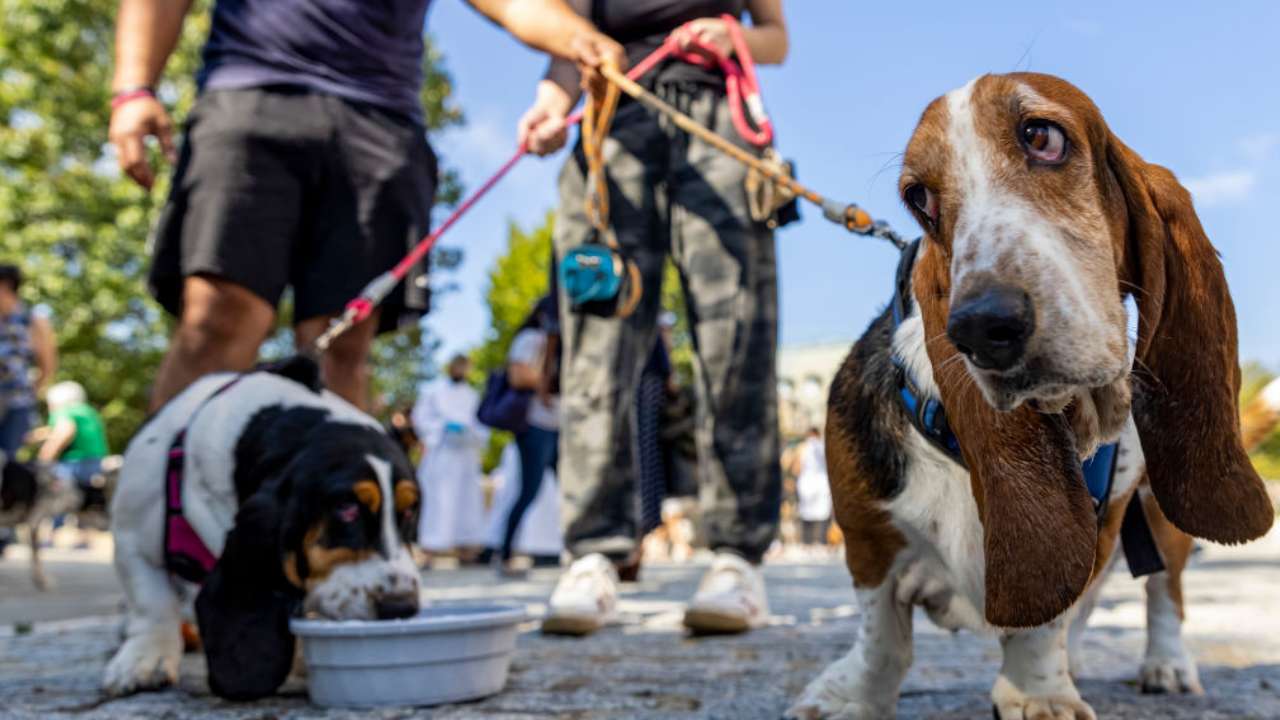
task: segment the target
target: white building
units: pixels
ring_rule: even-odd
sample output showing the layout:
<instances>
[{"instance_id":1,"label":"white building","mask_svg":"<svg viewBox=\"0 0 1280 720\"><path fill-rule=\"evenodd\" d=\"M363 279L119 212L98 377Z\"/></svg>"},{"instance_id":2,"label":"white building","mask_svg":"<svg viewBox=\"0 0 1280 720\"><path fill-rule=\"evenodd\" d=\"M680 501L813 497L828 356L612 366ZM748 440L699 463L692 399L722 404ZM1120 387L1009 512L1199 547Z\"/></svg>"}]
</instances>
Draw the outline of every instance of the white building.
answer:
<instances>
[{"instance_id":1,"label":"white building","mask_svg":"<svg viewBox=\"0 0 1280 720\"><path fill-rule=\"evenodd\" d=\"M780 348L778 361L779 419L784 439L800 437L811 427L824 428L826 419L826 405L832 380L853 345L853 340L793 346Z\"/></svg>"}]
</instances>

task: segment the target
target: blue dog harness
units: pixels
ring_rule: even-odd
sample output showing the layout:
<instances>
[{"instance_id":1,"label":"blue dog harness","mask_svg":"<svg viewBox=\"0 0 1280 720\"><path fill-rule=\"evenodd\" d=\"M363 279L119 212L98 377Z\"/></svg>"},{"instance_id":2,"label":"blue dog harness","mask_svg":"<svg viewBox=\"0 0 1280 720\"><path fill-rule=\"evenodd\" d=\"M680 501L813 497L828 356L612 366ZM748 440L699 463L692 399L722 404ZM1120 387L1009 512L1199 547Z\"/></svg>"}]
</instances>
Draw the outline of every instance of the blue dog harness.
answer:
<instances>
[{"instance_id":1,"label":"blue dog harness","mask_svg":"<svg viewBox=\"0 0 1280 720\"><path fill-rule=\"evenodd\" d=\"M925 438L945 455L962 467L966 467L958 439L952 430L941 400L923 392L904 361L894 354L893 362L898 370L899 399L913 425ZM1162 571L1165 567L1136 493L1126 509L1121 530L1121 539L1132 576L1137 577ZM1099 448L1094 455L1082 462L1082 475L1095 507L1099 525L1104 522L1109 499L1111 495L1118 456L1118 443L1112 443ZM893 327L895 331L911 313L911 276L921 240L917 239L903 250L896 274L895 290L891 305Z\"/></svg>"}]
</instances>

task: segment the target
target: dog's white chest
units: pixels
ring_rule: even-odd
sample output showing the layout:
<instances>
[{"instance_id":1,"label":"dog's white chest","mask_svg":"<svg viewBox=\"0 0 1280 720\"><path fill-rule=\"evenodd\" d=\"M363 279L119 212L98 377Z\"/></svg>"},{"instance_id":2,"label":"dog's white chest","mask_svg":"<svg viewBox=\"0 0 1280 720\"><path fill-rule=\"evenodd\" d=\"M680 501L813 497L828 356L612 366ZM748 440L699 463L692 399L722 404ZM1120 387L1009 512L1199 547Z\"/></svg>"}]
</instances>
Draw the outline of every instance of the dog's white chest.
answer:
<instances>
[{"instance_id":1,"label":"dog's white chest","mask_svg":"<svg viewBox=\"0 0 1280 720\"><path fill-rule=\"evenodd\" d=\"M908 546L894 564L899 599L924 606L936 623L948 629L981 629L985 627L982 610L985 599L985 565L982 526L967 471L940 453L913 429L907 433L907 455L909 459L902 492L887 505L894 523L908 540Z\"/></svg>"},{"instance_id":2,"label":"dog's white chest","mask_svg":"<svg viewBox=\"0 0 1280 720\"><path fill-rule=\"evenodd\" d=\"M895 524L908 540L908 546L895 561L894 569L899 599L924 606L936 623L950 629L965 627L976 629L984 627L985 571L983 531L968 472L934 447L913 427L905 434L903 451L908 459L902 490L887 506ZM938 394L926 352L923 323L914 303L913 311L896 330L893 343L895 356L902 361L921 391L934 396Z\"/></svg>"}]
</instances>

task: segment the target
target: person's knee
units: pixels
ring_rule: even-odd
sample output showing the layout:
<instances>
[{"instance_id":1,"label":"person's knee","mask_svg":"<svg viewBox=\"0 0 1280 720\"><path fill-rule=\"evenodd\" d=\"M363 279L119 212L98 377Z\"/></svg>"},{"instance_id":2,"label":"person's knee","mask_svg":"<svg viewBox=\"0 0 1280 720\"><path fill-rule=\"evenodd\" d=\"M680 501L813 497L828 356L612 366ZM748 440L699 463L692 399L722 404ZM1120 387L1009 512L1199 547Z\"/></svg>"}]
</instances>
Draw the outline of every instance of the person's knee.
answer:
<instances>
[{"instance_id":1,"label":"person's knee","mask_svg":"<svg viewBox=\"0 0 1280 720\"><path fill-rule=\"evenodd\" d=\"M269 332L274 321L274 312L267 303L246 289L228 283L199 278L190 278L186 290L182 314L175 334L176 344L186 352L203 357L225 356L246 354L255 355L258 347Z\"/></svg>"},{"instance_id":2,"label":"person's knee","mask_svg":"<svg viewBox=\"0 0 1280 720\"><path fill-rule=\"evenodd\" d=\"M329 371L345 375L362 373L370 353L371 339L358 334L351 334L346 336L341 336L334 341L325 352L325 361L329 366Z\"/></svg>"},{"instance_id":3,"label":"person's knee","mask_svg":"<svg viewBox=\"0 0 1280 720\"><path fill-rule=\"evenodd\" d=\"M362 380L367 371L367 364L379 322L377 310L369 318L351 327L333 339L324 352L324 371L327 383L331 384L336 380L342 383L358 382ZM295 329L300 348L308 347L330 326L331 317L315 317L301 321Z\"/></svg>"}]
</instances>

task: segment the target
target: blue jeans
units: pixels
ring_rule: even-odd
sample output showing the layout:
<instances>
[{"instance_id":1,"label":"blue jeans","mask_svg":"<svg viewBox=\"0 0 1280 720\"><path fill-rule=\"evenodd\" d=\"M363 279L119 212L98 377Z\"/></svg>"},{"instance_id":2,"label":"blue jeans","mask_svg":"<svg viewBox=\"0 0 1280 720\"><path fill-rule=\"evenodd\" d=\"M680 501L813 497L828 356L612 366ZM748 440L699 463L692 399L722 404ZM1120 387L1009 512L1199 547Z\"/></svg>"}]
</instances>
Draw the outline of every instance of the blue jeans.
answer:
<instances>
[{"instance_id":1,"label":"blue jeans","mask_svg":"<svg viewBox=\"0 0 1280 720\"><path fill-rule=\"evenodd\" d=\"M57 462L57 467L59 474L75 483L78 488L85 490L92 488L93 478L101 472L102 462L101 458L88 458L84 459Z\"/></svg>"},{"instance_id":2,"label":"blue jeans","mask_svg":"<svg viewBox=\"0 0 1280 720\"><path fill-rule=\"evenodd\" d=\"M520 459L520 493L508 516L500 556L503 561L509 560L513 554L514 540L524 515L537 497L547 468L555 468L558 446L558 432L530 426L527 430L516 435L516 441Z\"/></svg>"},{"instance_id":3,"label":"blue jeans","mask_svg":"<svg viewBox=\"0 0 1280 720\"><path fill-rule=\"evenodd\" d=\"M31 428L31 408L11 408L0 417L0 449L4 454L7 461L13 461L18 450L22 447L25 436ZM0 531L0 554L13 539L12 530L3 527Z\"/></svg>"},{"instance_id":4,"label":"blue jeans","mask_svg":"<svg viewBox=\"0 0 1280 720\"><path fill-rule=\"evenodd\" d=\"M31 428L32 409L27 407L9 408L0 418L0 448L5 454L8 459L13 459L17 452L22 447L25 436Z\"/></svg>"}]
</instances>

